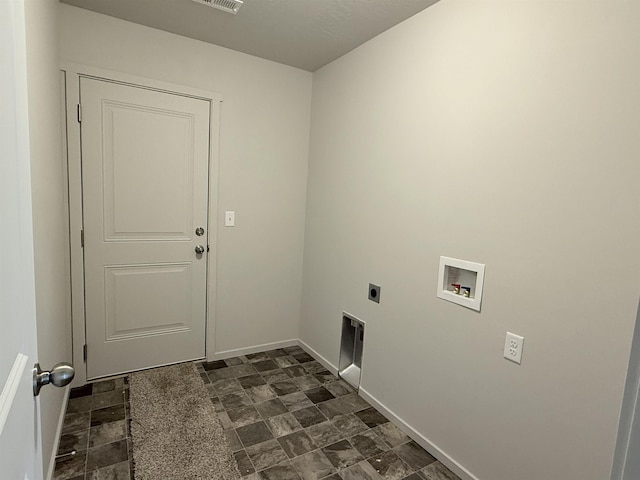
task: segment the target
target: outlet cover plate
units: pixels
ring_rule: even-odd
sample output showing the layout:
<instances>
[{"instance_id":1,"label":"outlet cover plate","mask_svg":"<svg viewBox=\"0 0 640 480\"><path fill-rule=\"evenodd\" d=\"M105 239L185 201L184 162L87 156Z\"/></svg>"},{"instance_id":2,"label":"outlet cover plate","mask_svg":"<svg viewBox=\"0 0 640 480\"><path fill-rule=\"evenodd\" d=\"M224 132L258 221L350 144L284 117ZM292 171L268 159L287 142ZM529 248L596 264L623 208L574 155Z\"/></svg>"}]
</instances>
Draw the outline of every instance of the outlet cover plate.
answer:
<instances>
[{"instance_id":1,"label":"outlet cover plate","mask_svg":"<svg viewBox=\"0 0 640 480\"><path fill-rule=\"evenodd\" d=\"M380 303L380 299L381 287L377 285L370 283L369 282L368 299L376 303Z\"/></svg>"},{"instance_id":2,"label":"outlet cover plate","mask_svg":"<svg viewBox=\"0 0 640 480\"><path fill-rule=\"evenodd\" d=\"M523 351L524 337L508 332L507 331L505 339L504 354L504 358L518 364L521 364L522 352Z\"/></svg>"}]
</instances>

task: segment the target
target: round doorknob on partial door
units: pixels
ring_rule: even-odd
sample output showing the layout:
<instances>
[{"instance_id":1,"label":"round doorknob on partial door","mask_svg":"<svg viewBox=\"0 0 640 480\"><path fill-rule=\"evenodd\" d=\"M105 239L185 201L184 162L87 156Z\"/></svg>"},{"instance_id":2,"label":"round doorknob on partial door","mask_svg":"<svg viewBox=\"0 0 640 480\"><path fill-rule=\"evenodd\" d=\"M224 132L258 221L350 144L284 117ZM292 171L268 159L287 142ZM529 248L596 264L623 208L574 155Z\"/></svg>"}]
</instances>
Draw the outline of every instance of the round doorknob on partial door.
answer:
<instances>
[{"instance_id":1,"label":"round doorknob on partial door","mask_svg":"<svg viewBox=\"0 0 640 480\"><path fill-rule=\"evenodd\" d=\"M202 245L196 245L195 250L196 254L200 254L204 253L205 249L206 248Z\"/></svg>"},{"instance_id":2,"label":"round doorknob on partial door","mask_svg":"<svg viewBox=\"0 0 640 480\"><path fill-rule=\"evenodd\" d=\"M38 363L34 364L33 381L33 388L34 396L38 396L42 386L51 384L57 387L63 387L69 384L73 379L75 375L75 371L71 364L67 363L59 363L55 365L51 371L43 371Z\"/></svg>"}]
</instances>

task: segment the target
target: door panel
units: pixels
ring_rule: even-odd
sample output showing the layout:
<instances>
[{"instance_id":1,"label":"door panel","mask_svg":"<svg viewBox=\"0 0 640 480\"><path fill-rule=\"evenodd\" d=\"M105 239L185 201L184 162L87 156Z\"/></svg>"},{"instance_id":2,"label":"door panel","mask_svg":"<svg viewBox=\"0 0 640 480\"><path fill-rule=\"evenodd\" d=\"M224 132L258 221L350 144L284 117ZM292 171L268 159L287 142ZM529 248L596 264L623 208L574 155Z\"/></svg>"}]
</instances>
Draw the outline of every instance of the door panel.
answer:
<instances>
[{"instance_id":1,"label":"door panel","mask_svg":"<svg viewBox=\"0 0 640 480\"><path fill-rule=\"evenodd\" d=\"M206 245L206 237L195 236L196 227L207 228L209 127L209 101L90 78L80 78L80 92L83 118L81 124L85 277L86 324L88 350L87 373L89 379L166 364L205 357L206 271L206 254L197 255L194 250L197 244Z\"/></svg>"},{"instance_id":2,"label":"door panel","mask_svg":"<svg viewBox=\"0 0 640 480\"><path fill-rule=\"evenodd\" d=\"M37 339L31 193L27 96L27 85L24 5L24 1L0 2L0 144L3 148L0 163L0 459L0 479L42 480L41 429L39 419L39 404L33 396L32 383L32 367L36 361Z\"/></svg>"}]
</instances>

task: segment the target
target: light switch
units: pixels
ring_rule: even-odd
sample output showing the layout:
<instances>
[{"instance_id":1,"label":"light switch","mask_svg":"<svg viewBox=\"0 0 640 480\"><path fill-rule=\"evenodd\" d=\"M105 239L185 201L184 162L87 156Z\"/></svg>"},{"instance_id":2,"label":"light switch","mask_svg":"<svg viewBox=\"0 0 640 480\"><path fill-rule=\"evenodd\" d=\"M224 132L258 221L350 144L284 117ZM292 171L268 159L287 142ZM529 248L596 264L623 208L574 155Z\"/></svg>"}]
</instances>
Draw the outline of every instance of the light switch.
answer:
<instances>
[{"instance_id":1,"label":"light switch","mask_svg":"<svg viewBox=\"0 0 640 480\"><path fill-rule=\"evenodd\" d=\"M228 227L234 227L235 225L235 212L233 211L226 211L225 214L225 226Z\"/></svg>"}]
</instances>

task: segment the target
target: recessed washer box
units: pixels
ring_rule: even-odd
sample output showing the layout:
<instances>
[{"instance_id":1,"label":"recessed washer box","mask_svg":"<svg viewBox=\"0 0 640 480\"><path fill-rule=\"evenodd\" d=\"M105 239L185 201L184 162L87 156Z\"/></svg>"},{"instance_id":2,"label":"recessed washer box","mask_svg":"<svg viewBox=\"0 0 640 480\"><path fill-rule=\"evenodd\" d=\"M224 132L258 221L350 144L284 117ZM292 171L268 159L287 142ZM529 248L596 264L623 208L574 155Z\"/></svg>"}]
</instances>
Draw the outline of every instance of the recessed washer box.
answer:
<instances>
[{"instance_id":1,"label":"recessed washer box","mask_svg":"<svg viewBox=\"0 0 640 480\"><path fill-rule=\"evenodd\" d=\"M480 312L484 278L485 265L473 262L448 257L440 256L437 297Z\"/></svg>"}]
</instances>

